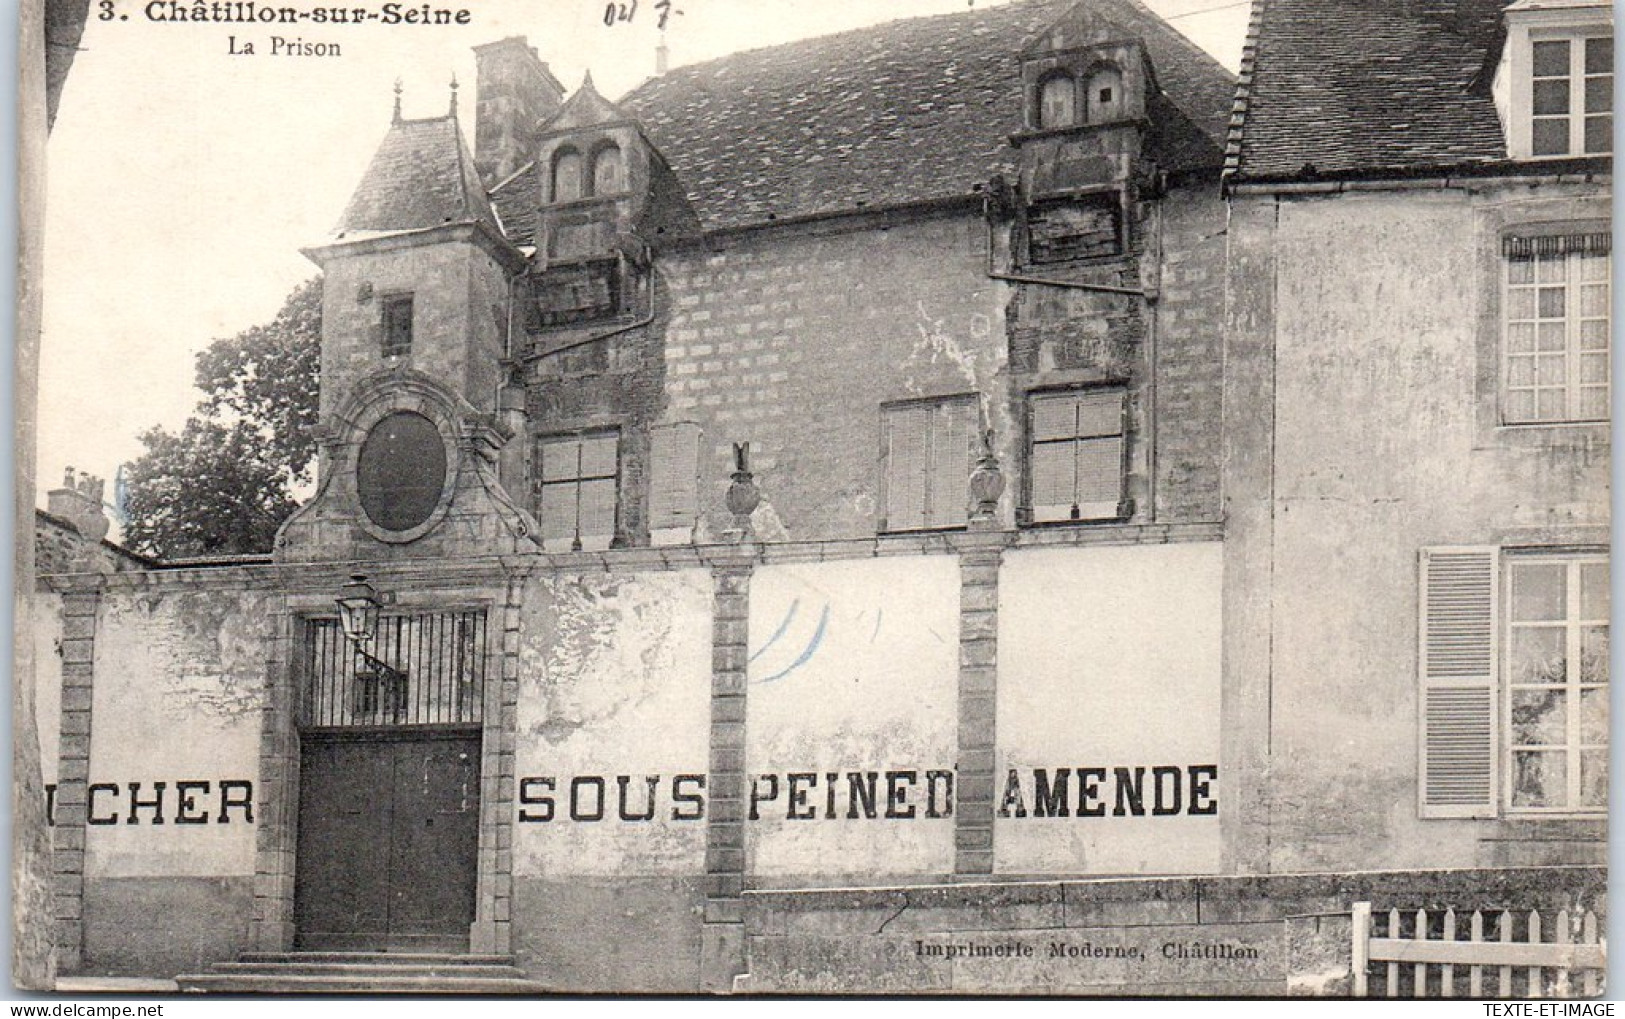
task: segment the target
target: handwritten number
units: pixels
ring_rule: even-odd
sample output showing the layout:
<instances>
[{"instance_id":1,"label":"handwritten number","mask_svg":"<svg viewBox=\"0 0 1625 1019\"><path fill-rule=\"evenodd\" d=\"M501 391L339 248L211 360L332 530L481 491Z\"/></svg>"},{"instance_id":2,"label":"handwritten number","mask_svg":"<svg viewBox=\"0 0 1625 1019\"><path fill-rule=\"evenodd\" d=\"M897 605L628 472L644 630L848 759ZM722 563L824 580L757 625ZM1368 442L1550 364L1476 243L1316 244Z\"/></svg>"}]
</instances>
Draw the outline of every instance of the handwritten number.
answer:
<instances>
[{"instance_id":1,"label":"handwritten number","mask_svg":"<svg viewBox=\"0 0 1625 1019\"><path fill-rule=\"evenodd\" d=\"M99 5L99 13L98 18L102 21L109 21L114 20L115 14L115 6L113 0L100 0Z\"/></svg>"},{"instance_id":2,"label":"handwritten number","mask_svg":"<svg viewBox=\"0 0 1625 1019\"><path fill-rule=\"evenodd\" d=\"M604 22L606 26L612 26L618 22L631 22L636 14L638 4L638 0L634 0L629 4L612 2L605 5Z\"/></svg>"}]
</instances>

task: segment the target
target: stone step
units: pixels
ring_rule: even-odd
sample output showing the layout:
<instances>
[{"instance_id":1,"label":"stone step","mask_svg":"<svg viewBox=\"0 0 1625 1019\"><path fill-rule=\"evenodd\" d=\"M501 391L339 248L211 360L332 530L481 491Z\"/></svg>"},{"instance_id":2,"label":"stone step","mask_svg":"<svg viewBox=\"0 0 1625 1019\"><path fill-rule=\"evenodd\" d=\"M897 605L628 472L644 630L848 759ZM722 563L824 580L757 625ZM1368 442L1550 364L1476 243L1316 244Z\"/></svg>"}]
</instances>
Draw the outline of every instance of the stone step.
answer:
<instances>
[{"instance_id":1,"label":"stone step","mask_svg":"<svg viewBox=\"0 0 1625 1019\"><path fill-rule=\"evenodd\" d=\"M524 979L524 973L513 965L455 963L440 961L404 962L360 961L322 961L302 959L272 961L217 963L210 968L210 975L319 975L389 977L402 976L424 976L469 978Z\"/></svg>"},{"instance_id":2,"label":"stone step","mask_svg":"<svg viewBox=\"0 0 1625 1019\"><path fill-rule=\"evenodd\" d=\"M368 964L375 963L394 965L402 964L460 966L512 966L513 956L399 951L297 951L293 952L249 952L239 955L236 962L248 964L312 963Z\"/></svg>"},{"instance_id":3,"label":"stone step","mask_svg":"<svg viewBox=\"0 0 1625 1019\"><path fill-rule=\"evenodd\" d=\"M527 979L437 976L368 976L314 975L260 971L251 973L204 973L177 977L176 981L182 993L262 994L405 994L412 995L435 994L471 995L482 994L540 994L548 992L547 986Z\"/></svg>"}]
</instances>

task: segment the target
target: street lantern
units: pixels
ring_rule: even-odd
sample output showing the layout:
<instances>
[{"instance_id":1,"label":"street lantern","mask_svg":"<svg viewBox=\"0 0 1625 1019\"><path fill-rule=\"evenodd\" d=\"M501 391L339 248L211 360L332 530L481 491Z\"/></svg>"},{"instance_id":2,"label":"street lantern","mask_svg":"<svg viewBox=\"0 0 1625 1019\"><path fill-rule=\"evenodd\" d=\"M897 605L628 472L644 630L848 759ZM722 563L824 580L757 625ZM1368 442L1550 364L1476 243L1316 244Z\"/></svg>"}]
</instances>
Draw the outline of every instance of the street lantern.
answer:
<instances>
[{"instance_id":1,"label":"street lantern","mask_svg":"<svg viewBox=\"0 0 1625 1019\"><path fill-rule=\"evenodd\" d=\"M363 647L372 640L376 632L380 608L380 602L376 591L368 581L365 575L355 573L343 587L339 596L336 600L340 610L342 628L346 637L359 647Z\"/></svg>"}]
</instances>

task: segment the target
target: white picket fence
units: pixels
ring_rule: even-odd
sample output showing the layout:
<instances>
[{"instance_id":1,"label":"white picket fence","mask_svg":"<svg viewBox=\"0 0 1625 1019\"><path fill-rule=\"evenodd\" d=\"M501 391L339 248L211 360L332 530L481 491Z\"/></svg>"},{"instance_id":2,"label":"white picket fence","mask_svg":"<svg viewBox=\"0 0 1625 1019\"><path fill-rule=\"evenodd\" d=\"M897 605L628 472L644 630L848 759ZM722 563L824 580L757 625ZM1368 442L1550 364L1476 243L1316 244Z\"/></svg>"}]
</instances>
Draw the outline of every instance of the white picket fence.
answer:
<instances>
[{"instance_id":1,"label":"white picket fence","mask_svg":"<svg viewBox=\"0 0 1625 1019\"><path fill-rule=\"evenodd\" d=\"M1383 936L1376 936L1371 903L1362 901L1352 906L1354 997L1370 997L1373 977L1380 981L1386 997L1398 997L1407 982L1412 997L1454 997L1464 990L1467 997L1593 997L1601 993L1606 951L1597 916L1590 909L1578 914L1560 911L1550 927L1551 939L1544 939L1540 912L1474 911L1462 920L1453 908L1442 912L1391 910L1375 919ZM1523 939L1514 940L1514 927L1523 927ZM1401 936L1408 926L1411 936Z\"/></svg>"}]
</instances>

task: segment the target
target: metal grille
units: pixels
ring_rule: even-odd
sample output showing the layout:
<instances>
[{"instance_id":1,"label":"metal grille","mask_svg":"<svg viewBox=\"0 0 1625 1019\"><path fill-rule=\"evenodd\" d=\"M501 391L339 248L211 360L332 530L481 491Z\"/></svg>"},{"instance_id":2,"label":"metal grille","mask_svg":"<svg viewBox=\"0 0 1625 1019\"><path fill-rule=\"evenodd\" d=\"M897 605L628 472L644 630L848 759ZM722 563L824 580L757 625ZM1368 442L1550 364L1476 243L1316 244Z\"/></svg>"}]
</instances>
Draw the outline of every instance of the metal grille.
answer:
<instances>
[{"instance_id":1,"label":"metal grille","mask_svg":"<svg viewBox=\"0 0 1625 1019\"><path fill-rule=\"evenodd\" d=\"M362 653L346 639L337 619L306 620L304 687L300 716L303 728L329 728L473 724L481 721L486 661L487 630L484 610L456 612L380 617L377 634Z\"/></svg>"}]
</instances>

